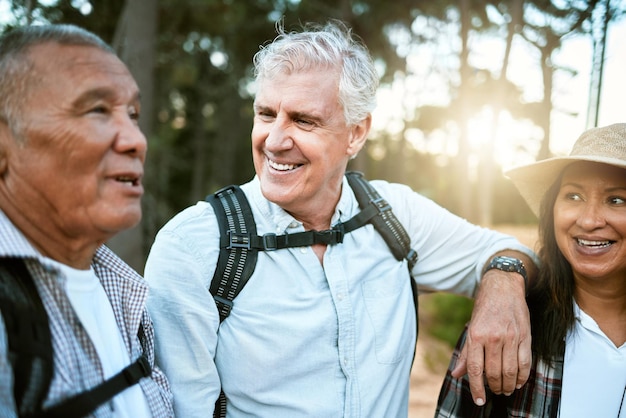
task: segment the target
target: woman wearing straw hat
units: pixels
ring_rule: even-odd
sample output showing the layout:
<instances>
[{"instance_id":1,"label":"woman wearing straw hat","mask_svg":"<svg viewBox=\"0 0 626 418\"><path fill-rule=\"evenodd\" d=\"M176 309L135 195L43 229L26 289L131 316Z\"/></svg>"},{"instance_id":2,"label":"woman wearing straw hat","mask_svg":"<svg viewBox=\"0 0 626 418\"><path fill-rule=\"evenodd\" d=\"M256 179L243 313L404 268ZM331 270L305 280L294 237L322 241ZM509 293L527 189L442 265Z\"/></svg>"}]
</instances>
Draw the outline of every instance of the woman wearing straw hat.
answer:
<instances>
[{"instance_id":1,"label":"woman wearing straw hat","mask_svg":"<svg viewBox=\"0 0 626 418\"><path fill-rule=\"evenodd\" d=\"M626 123L587 130L576 142L569 156L549 159L511 170L507 173L539 220L539 256L542 263L538 278L530 286L527 300L531 314L533 354L531 375L526 385L516 390L509 396L488 394L486 405L478 406L472 401L466 376L455 378L451 373L457 360L458 348L455 352L439 397L436 417L499 417L626 418L626 234ZM458 342L465 339L465 331Z\"/></svg>"}]
</instances>

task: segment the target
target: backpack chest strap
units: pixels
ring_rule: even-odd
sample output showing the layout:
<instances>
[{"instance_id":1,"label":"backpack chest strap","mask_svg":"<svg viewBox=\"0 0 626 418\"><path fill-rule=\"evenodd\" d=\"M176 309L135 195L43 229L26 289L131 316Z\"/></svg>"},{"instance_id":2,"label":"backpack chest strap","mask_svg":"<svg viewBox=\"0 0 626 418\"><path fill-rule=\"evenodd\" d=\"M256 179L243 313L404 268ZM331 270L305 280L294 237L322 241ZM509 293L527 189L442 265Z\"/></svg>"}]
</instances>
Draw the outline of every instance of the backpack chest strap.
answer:
<instances>
[{"instance_id":1,"label":"backpack chest strap","mask_svg":"<svg viewBox=\"0 0 626 418\"><path fill-rule=\"evenodd\" d=\"M367 206L356 215L345 222L339 223L327 230L310 230L298 233L278 235L273 233L269 233L259 236L250 232L239 232L232 230L226 231L226 235L222 235L220 241L220 247L228 250L238 248L249 250L270 251L287 248L311 246L317 244L335 245L343 242L345 234L353 231L369 223L375 216L379 215L384 216L384 212L392 210L384 199L380 198L375 200L371 200Z\"/></svg>"}]
</instances>

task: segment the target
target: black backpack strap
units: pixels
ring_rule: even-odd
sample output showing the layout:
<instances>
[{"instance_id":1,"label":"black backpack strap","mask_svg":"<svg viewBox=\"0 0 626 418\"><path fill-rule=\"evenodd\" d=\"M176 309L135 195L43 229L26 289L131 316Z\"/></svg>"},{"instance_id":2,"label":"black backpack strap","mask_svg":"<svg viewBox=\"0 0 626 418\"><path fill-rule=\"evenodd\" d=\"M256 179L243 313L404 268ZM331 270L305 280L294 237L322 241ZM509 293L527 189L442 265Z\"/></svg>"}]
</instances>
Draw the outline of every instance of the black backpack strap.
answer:
<instances>
[{"instance_id":1,"label":"black backpack strap","mask_svg":"<svg viewBox=\"0 0 626 418\"><path fill-rule=\"evenodd\" d=\"M252 243L253 239L257 239L256 225L247 198L239 186L231 185L210 195L206 199L212 206L216 215L220 230L220 251L216 269L209 289L214 298L220 317L220 323L229 315L233 305L233 300L241 291L254 271L258 254L258 249L253 247ZM226 418L226 396L222 390L215 404L214 418Z\"/></svg>"},{"instance_id":2,"label":"black backpack strap","mask_svg":"<svg viewBox=\"0 0 626 418\"><path fill-rule=\"evenodd\" d=\"M27 418L54 418L83 417L91 413L97 408L124 390L139 382L142 378L150 376L152 371L151 367L146 357L142 355L133 363L125 368L117 374L91 389L76 395L42 412L24 416Z\"/></svg>"},{"instance_id":3,"label":"black backpack strap","mask_svg":"<svg viewBox=\"0 0 626 418\"><path fill-rule=\"evenodd\" d=\"M9 359L14 372L14 394L17 410L20 415L39 410L48 393L53 371L53 355L51 337L47 314L32 278L22 258L0 258L0 306L7 334Z\"/></svg>"},{"instance_id":4,"label":"black backpack strap","mask_svg":"<svg viewBox=\"0 0 626 418\"><path fill-rule=\"evenodd\" d=\"M33 279L21 258L0 258L0 305L8 339L9 357L13 369L14 381L14 396L19 416L23 418L61 418L82 417L87 415L122 391L138 382L141 378L150 376L151 368L147 359L143 356L116 375L93 388L68 399L42 412L42 404L47 396L53 373L53 348L48 316Z\"/></svg>"},{"instance_id":5,"label":"black backpack strap","mask_svg":"<svg viewBox=\"0 0 626 418\"><path fill-rule=\"evenodd\" d=\"M244 287L255 268L258 254L258 249L251 247L252 236L256 238L256 225L248 202L242 190L236 184L222 189L206 198L213 208L217 217L220 230L220 252L216 269L209 289L217 304L221 322L229 315L234 299Z\"/></svg>"},{"instance_id":6,"label":"black backpack strap","mask_svg":"<svg viewBox=\"0 0 626 418\"><path fill-rule=\"evenodd\" d=\"M369 220L386 242L396 259L400 261L406 258L410 271L418 260L418 255L416 251L411 248L410 239L405 229L392 212L391 207L378 193L364 177L362 173L354 171L348 171L346 176L350 185L363 212L373 207L380 216L373 216Z\"/></svg>"}]
</instances>

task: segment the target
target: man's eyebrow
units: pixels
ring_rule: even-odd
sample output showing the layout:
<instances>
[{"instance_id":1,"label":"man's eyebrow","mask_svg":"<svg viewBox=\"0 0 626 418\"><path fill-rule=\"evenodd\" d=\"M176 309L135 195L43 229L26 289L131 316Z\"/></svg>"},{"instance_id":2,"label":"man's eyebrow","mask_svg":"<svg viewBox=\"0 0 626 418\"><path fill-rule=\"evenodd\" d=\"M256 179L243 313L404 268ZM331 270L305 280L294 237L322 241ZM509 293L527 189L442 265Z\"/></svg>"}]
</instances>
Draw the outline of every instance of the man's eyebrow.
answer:
<instances>
[{"instance_id":1,"label":"man's eyebrow","mask_svg":"<svg viewBox=\"0 0 626 418\"><path fill-rule=\"evenodd\" d=\"M74 106L79 108L88 104L94 102L101 100L108 101L115 101L118 96L114 89L103 87L89 90L80 95L73 103ZM138 90L131 99L131 103L132 102L140 103L140 94Z\"/></svg>"},{"instance_id":2,"label":"man's eyebrow","mask_svg":"<svg viewBox=\"0 0 626 418\"><path fill-rule=\"evenodd\" d=\"M253 107L255 111L266 111L264 112L272 111L272 109L271 107L260 104L254 103Z\"/></svg>"},{"instance_id":3,"label":"man's eyebrow","mask_svg":"<svg viewBox=\"0 0 626 418\"><path fill-rule=\"evenodd\" d=\"M322 116L315 113L304 112L300 111L293 111L288 113L288 115L291 120L305 120L316 123L321 123L324 119ZM274 114L277 112L272 107L260 104L255 103L253 106L255 112L261 112L270 114Z\"/></svg>"},{"instance_id":4,"label":"man's eyebrow","mask_svg":"<svg viewBox=\"0 0 626 418\"><path fill-rule=\"evenodd\" d=\"M289 113L289 117L293 120L303 119L311 122L315 122L319 123L319 122L323 121L323 117L317 114L304 112L295 111Z\"/></svg>"}]
</instances>

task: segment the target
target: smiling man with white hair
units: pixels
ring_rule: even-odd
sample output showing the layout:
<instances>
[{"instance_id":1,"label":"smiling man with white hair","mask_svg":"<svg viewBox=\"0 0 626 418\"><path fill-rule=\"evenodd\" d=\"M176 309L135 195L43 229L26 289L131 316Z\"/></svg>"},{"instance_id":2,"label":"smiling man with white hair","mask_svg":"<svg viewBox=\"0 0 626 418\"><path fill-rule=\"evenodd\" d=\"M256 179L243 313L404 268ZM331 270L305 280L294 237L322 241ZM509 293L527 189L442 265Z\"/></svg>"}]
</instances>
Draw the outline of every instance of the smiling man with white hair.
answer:
<instances>
[{"instance_id":1,"label":"smiling man with white hair","mask_svg":"<svg viewBox=\"0 0 626 418\"><path fill-rule=\"evenodd\" d=\"M509 392L525 381L530 361L529 323L524 298L524 269L532 281L535 270L530 251L511 237L472 225L403 185L373 180L381 215L390 207L406 230L411 247L420 255L418 261L395 258L381 233L371 224L349 229L363 214L346 176L347 163L362 149L369 133L379 78L366 47L340 21L289 33L279 26L279 36L254 56L258 89L254 103L254 122L251 135L255 178L241 187L250 205L258 234L247 238L263 243L253 275L233 302L230 314L220 325L220 313L209 291L220 253L220 225L211 205L203 201L175 216L158 234L147 261L145 275L151 286L148 306L155 323L157 362L166 372L173 387L176 414L185 418L209 416L222 390L228 417L402 417L408 414L409 375L416 343L416 320L410 280L422 291L447 291L478 297L472 323L472 339L467 346L467 367L473 378L478 403L484 397L483 369L493 390ZM502 255L516 270L503 271ZM274 241L286 244L280 248L270 245ZM224 298L215 299L224 306Z\"/></svg>"}]
</instances>

